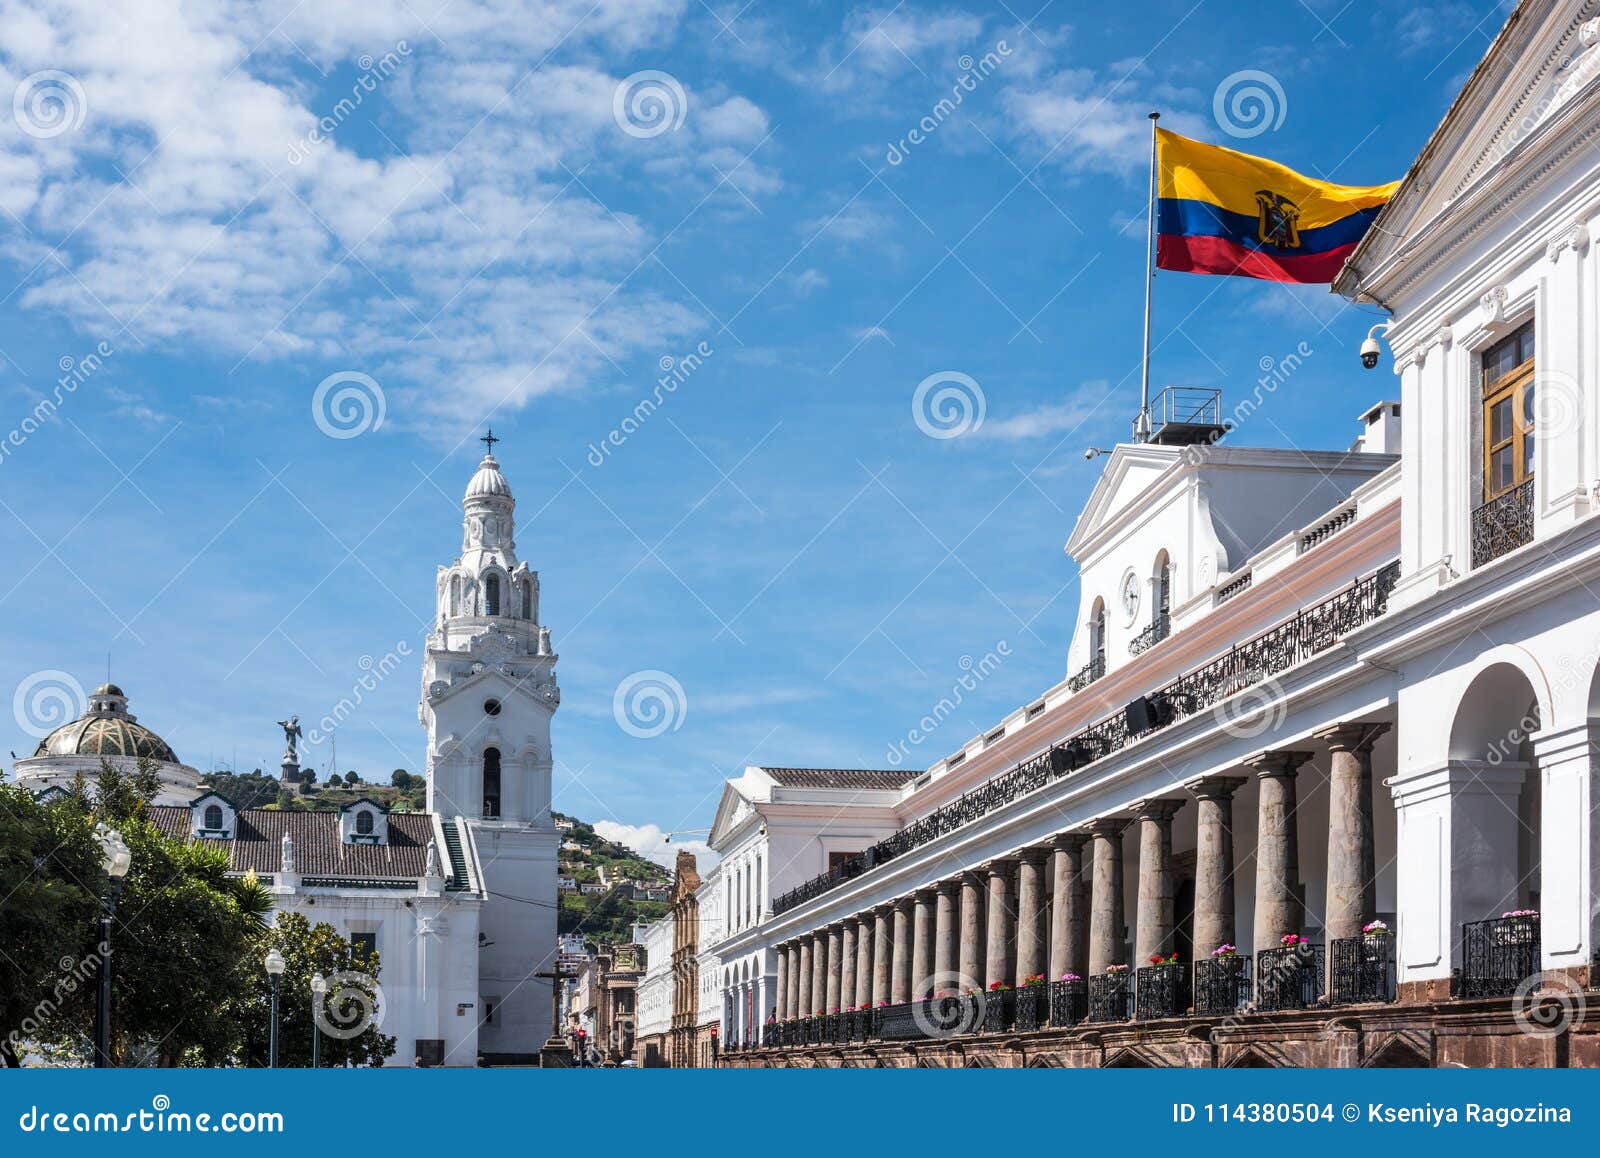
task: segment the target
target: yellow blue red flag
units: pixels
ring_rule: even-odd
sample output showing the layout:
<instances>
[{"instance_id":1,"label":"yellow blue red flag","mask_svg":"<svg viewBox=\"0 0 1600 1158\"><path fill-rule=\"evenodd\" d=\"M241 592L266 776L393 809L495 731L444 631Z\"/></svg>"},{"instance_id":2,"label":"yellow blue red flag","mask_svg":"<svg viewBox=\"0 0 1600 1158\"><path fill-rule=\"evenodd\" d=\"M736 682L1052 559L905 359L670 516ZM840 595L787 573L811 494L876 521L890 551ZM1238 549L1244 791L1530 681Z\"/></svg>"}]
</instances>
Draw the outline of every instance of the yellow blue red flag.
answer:
<instances>
[{"instance_id":1,"label":"yellow blue red flag","mask_svg":"<svg viewBox=\"0 0 1600 1158\"><path fill-rule=\"evenodd\" d=\"M1275 162L1156 129L1158 162L1157 268L1206 274L1243 276L1288 283L1330 283L1399 183L1370 186L1344 186L1309 178Z\"/></svg>"}]
</instances>

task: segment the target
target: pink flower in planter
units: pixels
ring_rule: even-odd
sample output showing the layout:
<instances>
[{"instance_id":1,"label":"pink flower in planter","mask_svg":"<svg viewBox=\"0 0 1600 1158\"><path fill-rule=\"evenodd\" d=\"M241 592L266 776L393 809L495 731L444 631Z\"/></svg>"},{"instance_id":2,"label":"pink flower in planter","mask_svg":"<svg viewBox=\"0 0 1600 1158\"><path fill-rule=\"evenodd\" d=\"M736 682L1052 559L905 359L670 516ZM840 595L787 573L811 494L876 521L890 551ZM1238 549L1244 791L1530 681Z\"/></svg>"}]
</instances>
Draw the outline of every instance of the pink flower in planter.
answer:
<instances>
[{"instance_id":1,"label":"pink flower in planter","mask_svg":"<svg viewBox=\"0 0 1600 1158\"><path fill-rule=\"evenodd\" d=\"M1078 981L1083 979L1080 976L1073 972L1067 971L1062 974L1060 978L1061 981Z\"/></svg>"}]
</instances>

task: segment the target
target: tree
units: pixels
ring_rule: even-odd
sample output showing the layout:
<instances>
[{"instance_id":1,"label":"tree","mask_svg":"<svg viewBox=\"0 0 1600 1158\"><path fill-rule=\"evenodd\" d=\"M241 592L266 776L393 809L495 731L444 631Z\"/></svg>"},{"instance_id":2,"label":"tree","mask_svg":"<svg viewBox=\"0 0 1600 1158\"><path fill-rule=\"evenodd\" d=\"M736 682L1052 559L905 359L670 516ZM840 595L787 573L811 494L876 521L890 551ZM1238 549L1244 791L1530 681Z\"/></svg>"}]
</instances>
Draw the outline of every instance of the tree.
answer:
<instances>
[{"instance_id":1,"label":"tree","mask_svg":"<svg viewBox=\"0 0 1600 1158\"><path fill-rule=\"evenodd\" d=\"M0 1040L0 1065L17 1067L24 1041L47 1035L48 1026L59 1021L61 1008L73 1004L82 988L92 989L100 958L92 952L100 903L94 890L108 887L87 815L63 803L41 805L29 790L0 780L0 908L0 1020L8 1035Z\"/></svg>"},{"instance_id":2,"label":"tree","mask_svg":"<svg viewBox=\"0 0 1600 1158\"><path fill-rule=\"evenodd\" d=\"M168 838L151 821L150 802L160 785L153 765L142 761L135 772L124 774L104 760L93 788L79 782L65 808L75 808L89 821L102 821L120 831L133 856L117 906L113 926L112 1063L223 1065L236 1056L239 1036L236 1008L242 995L237 975L241 962L257 954L273 901L255 876L231 877L228 852L211 844ZM93 1027L93 986L79 993L54 1028L60 1034L87 1037Z\"/></svg>"},{"instance_id":3,"label":"tree","mask_svg":"<svg viewBox=\"0 0 1600 1158\"><path fill-rule=\"evenodd\" d=\"M317 972L334 982L324 999L322 1024L333 1032L323 1032L320 1061L323 1066L378 1066L395 1052L397 1038L380 1033L382 1004L375 1002L380 966L378 953L363 954L327 923L310 924L302 914L285 912L278 915L275 927L260 941L260 955L241 964L240 987L247 995L238 1015L243 1026L243 1057L249 1065L265 1065L269 1055L270 983L260 963L266 952L276 946L287 964L279 982L278 1057L282 1067L309 1067L314 1029L311 978ZM339 1036L360 1027L354 1037ZM377 1024L368 1023L373 1016L380 1018Z\"/></svg>"},{"instance_id":4,"label":"tree","mask_svg":"<svg viewBox=\"0 0 1600 1158\"><path fill-rule=\"evenodd\" d=\"M348 771L344 777L344 782L347 787L355 787L361 782L358 774L354 771Z\"/></svg>"},{"instance_id":5,"label":"tree","mask_svg":"<svg viewBox=\"0 0 1600 1158\"><path fill-rule=\"evenodd\" d=\"M397 769L392 773L391 780L391 784L394 788L402 790L409 788L412 782L413 778L410 773L403 769Z\"/></svg>"}]
</instances>

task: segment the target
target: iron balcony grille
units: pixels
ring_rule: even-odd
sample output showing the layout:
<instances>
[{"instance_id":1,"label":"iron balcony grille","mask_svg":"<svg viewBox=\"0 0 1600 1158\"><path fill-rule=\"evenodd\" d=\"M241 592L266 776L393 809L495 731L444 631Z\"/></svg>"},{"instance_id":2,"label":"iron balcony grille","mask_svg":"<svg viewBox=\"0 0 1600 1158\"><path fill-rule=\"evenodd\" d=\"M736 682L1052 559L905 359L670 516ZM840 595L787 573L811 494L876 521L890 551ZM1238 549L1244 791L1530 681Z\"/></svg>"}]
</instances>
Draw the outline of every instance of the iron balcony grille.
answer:
<instances>
[{"instance_id":1,"label":"iron balcony grille","mask_svg":"<svg viewBox=\"0 0 1600 1158\"><path fill-rule=\"evenodd\" d=\"M1017 991L1010 989L985 993L982 997L981 1005L983 1012L982 1028L984 1032L999 1033L1012 1028L1016 1021L1017 999Z\"/></svg>"},{"instance_id":2,"label":"iron balcony grille","mask_svg":"<svg viewBox=\"0 0 1600 1158\"><path fill-rule=\"evenodd\" d=\"M1462 964L1456 980L1457 995L1465 998L1512 995L1524 981L1541 971L1541 929L1538 917L1518 915L1468 923L1462 926Z\"/></svg>"},{"instance_id":3,"label":"iron balcony grille","mask_svg":"<svg viewBox=\"0 0 1600 1158\"><path fill-rule=\"evenodd\" d=\"M1320 1003L1324 994L1325 951L1323 946L1303 943L1297 945L1261 951L1256 956L1257 970L1256 989L1258 1010L1266 1012L1308 1009Z\"/></svg>"},{"instance_id":4,"label":"iron balcony grille","mask_svg":"<svg viewBox=\"0 0 1600 1158\"><path fill-rule=\"evenodd\" d=\"M1233 955L1196 961L1194 965L1194 1012L1199 1015L1231 1016L1242 1010L1249 1004L1252 990L1251 975L1252 959L1246 955Z\"/></svg>"},{"instance_id":5,"label":"iron balcony grille","mask_svg":"<svg viewBox=\"0 0 1600 1158\"><path fill-rule=\"evenodd\" d=\"M1029 1031L1043 1028L1050 1023L1051 1009L1051 996L1050 987L1043 983L1027 984L1016 991L1014 1026L1018 1031Z\"/></svg>"},{"instance_id":6,"label":"iron balcony grille","mask_svg":"<svg viewBox=\"0 0 1600 1158\"><path fill-rule=\"evenodd\" d=\"M1475 509L1471 521L1471 550L1473 568L1480 567L1507 553L1531 542L1533 538L1534 479L1530 478L1518 486Z\"/></svg>"},{"instance_id":7,"label":"iron balcony grille","mask_svg":"<svg viewBox=\"0 0 1600 1158\"><path fill-rule=\"evenodd\" d=\"M1330 975L1329 996L1330 1004L1339 1005L1396 1001L1396 972L1395 937L1388 935L1376 936L1360 936L1334 940L1330 946Z\"/></svg>"},{"instance_id":8,"label":"iron balcony grille","mask_svg":"<svg viewBox=\"0 0 1600 1158\"><path fill-rule=\"evenodd\" d=\"M1070 691L1075 692L1081 691L1097 680L1104 676L1106 669L1104 660L1098 658L1093 660L1068 680L1068 687Z\"/></svg>"},{"instance_id":9,"label":"iron balcony grille","mask_svg":"<svg viewBox=\"0 0 1600 1158\"><path fill-rule=\"evenodd\" d=\"M1049 1017L1051 1026L1058 1028L1075 1026L1088 1018L1088 984L1080 978L1051 982L1049 1000Z\"/></svg>"},{"instance_id":10,"label":"iron balcony grille","mask_svg":"<svg viewBox=\"0 0 1600 1158\"><path fill-rule=\"evenodd\" d=\"M1142 967L1136 973L1136 1014L1140 1021L1186 1016L1190 1007L1190 967L1176 962Z\"/></svg>"},{"instance_id":11,"label":"iron balcony grille","mask_svg":"<svg viewBox=\"0 0 1600 1158\"><path fill-rule=\"evenodd\" d=\"M1155 691L1147 697L1161 705L1161 718L1152 731L1201 711L1331 647L1346 634L1382 616L1400 571L1398 560ZM839 865L776 898L772 905L775 916L792 910L885 862L957 830L1125 746L1131 738L1124 710L1120 710L980 785Z\"/></svg>"},{"instance_id":12,"label":"iron balcony grille","mask_svg":"<svg viewBox=\"0 0 1600 1158\"><path fill-rule=\"evenodd\" d=\"M1170 635L1170 617L1168 613L1162 612L1158 618L1131 640L1129 646L1130 655L1139 655Z\"/></svg>"},{"instance_id":13,"label":"iron balcony grille","mask_svg":"<svg viewBox=\"0 0 1600 1158\"><path fill-rule=\"evenodd\" d=\"M1090 978L1088 988L1088 1022L1124 1022L1132 1019L1133 992L1129 974L1122 972L1097 975Z\"/></svg>"}]
</instances>

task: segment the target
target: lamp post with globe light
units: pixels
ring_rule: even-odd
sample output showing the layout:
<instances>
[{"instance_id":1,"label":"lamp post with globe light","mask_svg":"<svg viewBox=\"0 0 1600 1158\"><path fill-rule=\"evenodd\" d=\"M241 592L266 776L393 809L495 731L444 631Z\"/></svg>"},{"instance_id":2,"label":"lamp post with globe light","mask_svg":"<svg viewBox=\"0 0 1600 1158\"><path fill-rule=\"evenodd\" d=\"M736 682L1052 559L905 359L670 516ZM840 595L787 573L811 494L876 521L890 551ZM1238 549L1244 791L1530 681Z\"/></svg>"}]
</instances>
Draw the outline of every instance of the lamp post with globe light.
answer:
<instances>
[{"instance_id":1,"label":"lamp post with globe light","mask_svg":"<svg viewBox=\"0 0 1600 1158\"><path fill-rule=\"evenodd\" d=\"M269 1068L277 1068L278 1060L278 1036L279 990L280 978L286 967L285 959L275 946L266 955L263 963L270 980L271 991L269 1025Z\"/></svg>"},{"instance_id":2,"label":"lamp post with globe light","mask_svg":"<svg viewBox=\"0 0 1600 1158\"><path fill-rule=\"evenodd\" d=\"M312 995L312 1022L313 1034L311 1068L320 1068L320 1045L321 1041L320 1018L324 998L327 988L327 981L319 971L310 979L310 987Z\"/></svg>"},{"instance_id":3,"label":"lamp post with globe light","mask_svg":"<svg viewBox=\"0 0 1600 1158\"><path fill-rule=\"evenodd\" d=\"M102 903L99 946L100 968L95 1024L94 1068L109 1068L111 1064L111 949L112 926L116 904L131 864L131 851L119 832L101 823L96 826L95 838L101 846L102 866L110 882L110 887Z\"/></svg>"}]
</instances>

